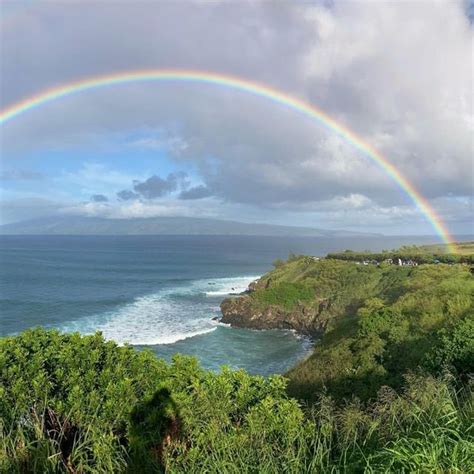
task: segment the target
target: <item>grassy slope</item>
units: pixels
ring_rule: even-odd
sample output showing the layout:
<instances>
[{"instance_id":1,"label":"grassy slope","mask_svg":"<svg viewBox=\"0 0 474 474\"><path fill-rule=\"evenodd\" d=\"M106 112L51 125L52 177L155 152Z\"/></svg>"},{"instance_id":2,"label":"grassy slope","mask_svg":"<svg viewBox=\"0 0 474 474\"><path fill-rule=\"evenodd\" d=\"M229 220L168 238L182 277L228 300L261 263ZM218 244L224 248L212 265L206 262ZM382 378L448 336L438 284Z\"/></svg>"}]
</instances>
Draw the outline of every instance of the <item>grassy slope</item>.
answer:
<instances>
[{"instance_id":1,"label":"grassy slope","mask_svg":"<svg viewBox=\"0 0 474 474\"><path fill-rule=\"evenodd\" d=\"M269 304L289 311L298 304L303 304L310 308L320 305L322 301L326 303L319 316L327 322L325 337L317 343L313 354L287 373L290 379L289 391L293 395L310 401L325 386L335 398L345 398L354 395L364 399L374 396L381 385L401 386L406 371L429 365L436 352L440 353L443 340L450 337L461 337L468 350L474 352L474 280L468 265L420 265L416 267L400 267L393 265L357 265L353 262L330 259L315 261L308 257L293 257L286 263L278 263L277 268L263 277L252 297L256 309ZM464 362L473 369L472 353Z\"/></svg>"}]
</instances>

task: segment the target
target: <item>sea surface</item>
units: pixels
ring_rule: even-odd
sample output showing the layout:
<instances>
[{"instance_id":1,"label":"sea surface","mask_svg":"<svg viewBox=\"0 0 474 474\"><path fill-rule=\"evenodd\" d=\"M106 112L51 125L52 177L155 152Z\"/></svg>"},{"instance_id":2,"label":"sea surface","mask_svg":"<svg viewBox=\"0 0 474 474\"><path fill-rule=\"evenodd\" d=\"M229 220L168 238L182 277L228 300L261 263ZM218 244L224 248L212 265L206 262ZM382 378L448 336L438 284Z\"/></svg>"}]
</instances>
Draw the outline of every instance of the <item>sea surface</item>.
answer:
<instances>
[{"instance_id":1,"label":"sea surface","mask_svg":"<svg viewBox=\"0 0 474 474\"><path fill-rule=\"evenodd\" d=\"M435 237L399 238L313 238L202 236L0 236L0 335L14 334L31 327L43 326L67 332L76 331L86 335L100 330L106 338L121 344L129 343L140 348L148 348L168 360L175 352L196 355L204 367L216 370L222 365L246 369L252 373L267 374L284 372L311 351L311 342L288 331L258 331L230 328L212 319L220 315L219 304L228 294L242 292L250 282L272 268L271 262L277 258L286 258L290 252L317 255L346 248L379 250L411 243L436 243Z\"/></svg>"}]
</instances>

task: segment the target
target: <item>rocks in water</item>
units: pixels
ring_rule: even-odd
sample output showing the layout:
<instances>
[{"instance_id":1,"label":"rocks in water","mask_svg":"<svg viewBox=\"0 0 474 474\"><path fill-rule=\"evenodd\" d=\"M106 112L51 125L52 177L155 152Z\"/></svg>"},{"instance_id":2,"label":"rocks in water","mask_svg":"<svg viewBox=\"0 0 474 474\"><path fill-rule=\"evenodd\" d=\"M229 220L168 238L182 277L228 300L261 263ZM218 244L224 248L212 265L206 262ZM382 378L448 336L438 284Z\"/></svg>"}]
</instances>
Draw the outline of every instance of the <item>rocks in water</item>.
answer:
<instances>
[{"instance_id":1,"label":"rocks in water","mask_svg":"<svg viewBox=\"0 0 474 474\"><path fill-rule=\"evenodd\" d=\"M248 285L247 289L242 292L237 295L240 295L250 294L252 293L256 290L259 280L254 280ZM233 295L232 292L231 295Z\"/></svg>"},{"instance_id":2,"label":"rocks in water","mask_svg":"<svg viewBox=\"0 0 474 474\"><path fill-rule=\"evenodd\" d=\"M251 293L255 291L258 283L258 280L254 280L256 281L253 281L249 284L247 289L246 291L247 293Z\"/></svg>"}]
</instances>

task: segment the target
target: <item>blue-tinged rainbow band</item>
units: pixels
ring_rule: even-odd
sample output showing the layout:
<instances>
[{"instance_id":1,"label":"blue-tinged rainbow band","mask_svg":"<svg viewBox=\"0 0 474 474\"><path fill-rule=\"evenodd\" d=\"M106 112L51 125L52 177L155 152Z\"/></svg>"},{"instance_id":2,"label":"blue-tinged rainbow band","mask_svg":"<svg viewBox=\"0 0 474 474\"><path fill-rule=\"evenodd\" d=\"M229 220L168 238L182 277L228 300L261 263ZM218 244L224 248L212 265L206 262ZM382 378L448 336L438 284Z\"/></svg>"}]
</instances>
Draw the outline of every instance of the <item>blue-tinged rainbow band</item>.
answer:
<instances>
[{"instance_id":1,"label":"blue-tinged rainbow band","mask_svg":"<svg viewBox=\"0 0 474 474\"><path fill-rule=\"evenodd\" d=\"M81 92L102 87L134 82L163 81L175 81L210 84L229 88L252 94L269 100L305 115L334 132L368 157L375 163L406 193L425 216L441 239L448 247L448 251L455 253L454 242L446 226L428 202L405 176L386 158L361 138L344 126L338 123L324 112L313 105L280 91L259 83L232 76L202 71L165 69L167 70L141 70L115 73L108 75L91 77L49 89L27 98L8 107L0 112L0 125L28 111L57 99Z\"/></svg>"}]
</instances>

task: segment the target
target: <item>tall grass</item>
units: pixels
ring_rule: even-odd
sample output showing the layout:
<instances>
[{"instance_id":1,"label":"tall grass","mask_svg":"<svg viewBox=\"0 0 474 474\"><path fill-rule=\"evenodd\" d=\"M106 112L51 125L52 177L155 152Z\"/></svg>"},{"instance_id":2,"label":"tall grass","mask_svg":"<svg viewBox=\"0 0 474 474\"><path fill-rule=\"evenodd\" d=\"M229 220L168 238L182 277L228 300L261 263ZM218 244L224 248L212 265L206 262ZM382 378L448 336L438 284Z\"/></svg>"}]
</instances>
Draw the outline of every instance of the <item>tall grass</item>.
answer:
<instances>
[{"instance_id":1,"label":"tall grass","mask_svg":"<svg viewBox=\"0 0 474 474\"><path fill-rule=\"evenodd\" d=\"M294 399L277 400L267 396L237 417L229 420L228 413L215 411L204 416L196 406L197 418L186 420L182 431L165 445L162 458L158 461L152 447L139 458L134 458L128 443L122 443L113 432L95 432L94 420L76 436L69 455L65 457L61 447L67 434L63 424L54 438L45 432L44 416L35 414L17 420L9 426L1 425L0 448L0 470L5 473L124 472L217 473L393 472L472 472L474 465L473 392L469 386L455 391L449 381L429 377L411 376L403 393L399 394L388 388L381 389L377 400L366 406L355 400L339 408L329 396L322 395L314 405L302 409ZM197 397L194 393L192 398L196 404Z\"/></svg>"},{"instance_id":2,"label":"tall grass","mask_svg":"<svg viewBox=\"0 0 474 474\"><path fill-rule=\"evenodd\" d=\"M124 472L129 464L129 457L125 448L112 432L98 431L93 422L71 437L69 421L67 417L55 427L54 431L47 429L45 425L45 412L38 414L33 408L30 414L21 416L7 426L4 422L0 422L0 472L9 473L19 473L106 472Z\"/></svg>"},{"instance_id":3,"label":"tall grass","mask_svg":"<svg viewBox=\"0 0 474 474\"><path fill-rule=\"evenodd\" d=\"M471 387L465 387L456 391L447 380L411 375L403 392L399 394L387 387L383 388L375 401L366 406L355 400L339 408L330 397L322 395L316 404L301 410L293 399L283 403L266 400L248 412L240 425L230 426L225 431L201 425L202 435L186 439L187 448L183 450L183 439L168 448L166 455L166 465L169 472L290 473L315 472L471 472L474 465L473 408Z\"/></svg>"}]
</instances>

